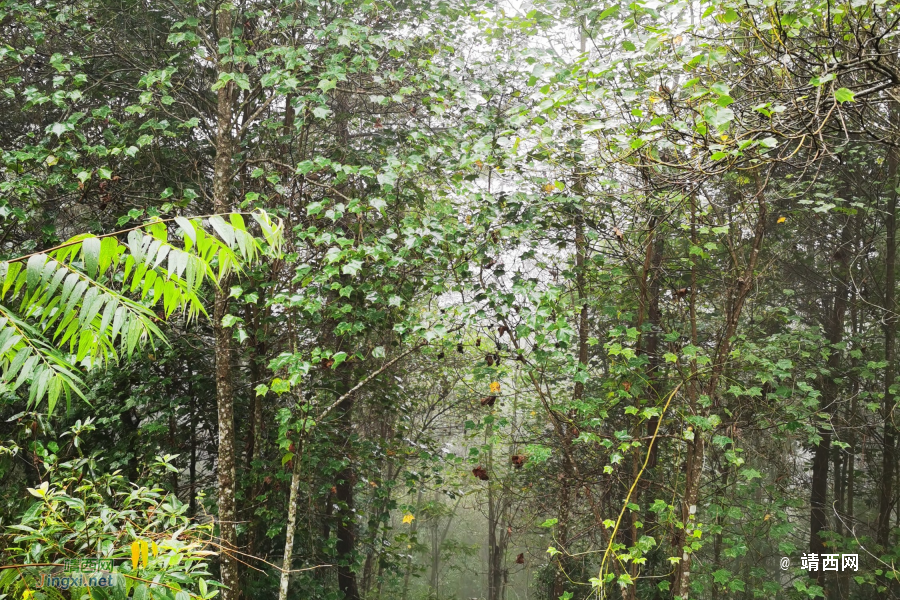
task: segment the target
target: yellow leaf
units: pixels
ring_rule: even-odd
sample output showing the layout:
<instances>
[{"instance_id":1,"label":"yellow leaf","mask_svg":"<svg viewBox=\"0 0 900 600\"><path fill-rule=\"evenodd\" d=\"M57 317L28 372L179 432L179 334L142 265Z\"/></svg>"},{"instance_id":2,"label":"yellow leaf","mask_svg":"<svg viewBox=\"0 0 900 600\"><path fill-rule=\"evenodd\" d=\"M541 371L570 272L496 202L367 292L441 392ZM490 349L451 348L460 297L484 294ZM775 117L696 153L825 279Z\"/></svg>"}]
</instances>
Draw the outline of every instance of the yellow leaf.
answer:
<instances>
[{"instance_id":1,"label":"yellow leaf","mask_svg":"<svg viewBox=\"0 0 900 600\"><path fill-rule=\"evenodd\" d=\"M55 156L53 155L49 155L46 159L46 164L49 166L53 166L57 164L59 159Z\"/></svg>"},{"instance_id":2,"label":"yellow leaf","mask_svg":"<svg viewBox=\"0 0 900 600\"><path fill-rule=\"evenodd\" d=\"M22 599L24 600L28 600L32 598L33 598L35 592L32 590L26 590L23 594Z\"/></svg>"},{"instance_id":3,"label":"yellow leaf","mask_svg":"<svg viewBox=\"0 0 900 600\"><path fill-rule=\"evenodd\" d=\"M138 562L140 553L140 541L134 541L131 546L131 558L134 571L137 569Z\"/></svg>"},{"instance_id":4,"label":"yellow leaf","mask_svg":"<svg viewBox=\"0 0 900 600\"><path fill-rule=\"evenodd\" d=\"M142 563L143 567L147 568L148 562L148 545L146 541L141 541L140 546Z\"/></svg>"},{"instance_id":5,"label":"yellow leaf","mask_svg":"<svg viewBox=\"0 0 900 600\"><path fill-rule=\"evenodd\" d=\"M152 553L155 558L158 554L158 546L156 542L152 542Z\"/></svg>"},{"instance_id":6,"label":"yellow leaf","mask_svg":"<svg viewBox=\"0 0 900 600\"><path fill-rule=\"evenodd\" d=\"M490 391L493 393L498 393L500 390L500 383L498 382L491 382L490 385Z\"/></svg>"},{"instance_id":7,"label":"yellow leaf","mask_svg":"<svg viewBox=\"0 0 900 600\"><path fill-rule=\"evenodd\" d=\"M415 519L414 515L410 514L405 514L402 520L403 524L410 524Z\"/></svg>"},{"instance_id":8,"label":"yellow leaf","mask_svg":"<svg viewBox=\"0 0 900 600\"><path fill-rule=\"evenodd\" d=\"M783 223L786 221L786 217L782 217L784 216L778 218L777 223Z\"/></svg>"},{"instance_id":9,"label":"yellow leaf","mask_svg":"<svg viewBox=\"0 0 900 600\"><path fill-rule=\"evenodd\" d=\"M543 190L547 193L550 193L554 191L555 187L552 183L548 183L543 186Z\"/></svg>"},{"instance_id":10,"label":"yellow leaf","mask_svg":"<svg viewBox=\"0 0 900 600\"><path fill-rule=\"evenodd\" d=\"M727 134L723 134L722 133L721 138L722 141L726 141L728 139L728 135Z\"/></svg>"}]
</instances>

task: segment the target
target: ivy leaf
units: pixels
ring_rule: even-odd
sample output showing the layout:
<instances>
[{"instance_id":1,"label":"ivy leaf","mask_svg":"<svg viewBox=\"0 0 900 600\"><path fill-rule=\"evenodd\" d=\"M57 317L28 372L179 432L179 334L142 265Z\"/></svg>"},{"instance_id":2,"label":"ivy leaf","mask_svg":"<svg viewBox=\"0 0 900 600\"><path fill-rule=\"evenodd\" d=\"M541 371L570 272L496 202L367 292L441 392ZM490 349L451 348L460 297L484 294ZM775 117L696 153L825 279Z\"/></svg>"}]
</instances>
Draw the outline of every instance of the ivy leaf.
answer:
<instances>
[{"instance_id":1,"label":"ivy leaf","mask_svg":"<svg viewBox=\"0 0 900 600\"><path fill-rule=\"evenodd\" d=\"M851 102L855 101L855 94L850 90L846 88L840 88L835 91L835 99L840 103Z\"/></svg>"},{"instance_id":2,"label":"ivy leaf","mask_svg":"<svg viewBox=\"0 0 900 600\"><path fill-rule=\"evenodd\" d=\"M222 319L221 323L223 327L229 328L233 326L237 323L244 320L231 314L226 314Z\"/></svg>"},{"instance_id":3,"label":"ivy leaf","mask_svg":"<svg viewBox=\"0 0 900 600\"><path fill-rule=\"evenodd\" d=\"M340 364L346 360L348 356L346 352L338 352L331 357L334 362L331 369L336 369Z\"/></svg>"}]
</instances>

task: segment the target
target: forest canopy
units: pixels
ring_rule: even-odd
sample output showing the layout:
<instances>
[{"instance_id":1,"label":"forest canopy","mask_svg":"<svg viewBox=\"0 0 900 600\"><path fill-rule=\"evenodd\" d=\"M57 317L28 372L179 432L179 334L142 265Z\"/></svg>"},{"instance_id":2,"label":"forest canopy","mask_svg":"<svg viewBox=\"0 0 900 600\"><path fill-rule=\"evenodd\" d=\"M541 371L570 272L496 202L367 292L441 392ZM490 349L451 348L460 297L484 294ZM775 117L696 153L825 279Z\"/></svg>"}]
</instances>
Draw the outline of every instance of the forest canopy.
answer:
<instances>
[{"instance_id":1,"label":"forest canopy","mask_svg":"<svg viewBox=\"0 0 900 600\"><path fill-rule=\"evenodd\" d=\"M0 599L557 600L900 599L897 223L900 183L900 4L883 0L760 0L611 2L439 0L165 0L0 0Z\"/></svg>"}]
</instances>

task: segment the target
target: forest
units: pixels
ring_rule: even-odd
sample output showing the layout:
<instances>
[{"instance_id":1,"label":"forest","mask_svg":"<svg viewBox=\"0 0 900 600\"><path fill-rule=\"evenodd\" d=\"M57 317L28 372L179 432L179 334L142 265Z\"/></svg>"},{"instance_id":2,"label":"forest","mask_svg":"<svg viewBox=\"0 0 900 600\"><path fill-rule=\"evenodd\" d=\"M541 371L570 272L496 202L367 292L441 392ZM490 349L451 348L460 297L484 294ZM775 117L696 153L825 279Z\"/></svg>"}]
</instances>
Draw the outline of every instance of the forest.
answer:
<instances>
[{"instance_id":1,"label":"forest","mask_svg":"<svg viewBox=\"0 0 900 600\"><path fill-rule=\"evenodd\" d=\"M900 301L897 278L900 175L900 3L893 0L290 0L0 0L0 600L900 600Z\"/></svg>"}]
</instances>

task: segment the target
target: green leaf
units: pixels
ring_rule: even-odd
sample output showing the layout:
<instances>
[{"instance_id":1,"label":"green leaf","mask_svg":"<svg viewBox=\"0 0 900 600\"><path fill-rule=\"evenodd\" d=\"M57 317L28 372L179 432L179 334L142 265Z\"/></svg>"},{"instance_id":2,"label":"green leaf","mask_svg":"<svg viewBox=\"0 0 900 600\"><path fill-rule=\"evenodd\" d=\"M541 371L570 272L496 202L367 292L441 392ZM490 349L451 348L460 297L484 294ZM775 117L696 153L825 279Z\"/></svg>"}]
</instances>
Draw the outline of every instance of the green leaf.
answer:
<instances>
[{"instance_id":1,"label":"green leaf","mask_svg":"<svg viewBox=\"0 0 900 600\"><path fill-rule=\"evenodd\" d=\"M731 23L738 19L739 17L738 13L734 9L729 7L725 11L721 18L722 22L727 23Z\"/></svg>"},{"instance_id":2,"label":"green leaf","mask_svg":"<svg viewBox=\"0 0 900 600\"><path fill-rule=\"evenodd\" d=\"M340 364L346 360L348 356L346 352L338 352L331 357L334 362L331 369L336 369Z\"/></svg>"},{"instance_id":3,"label":"green leaf","mask_svg":"<svg viewBox=\"0 0 900 600\"><path fill-rule=\"evenodd\" d=\"M731 109L727 108L711 106L707 106L703 112L705 120L711 125L721 131L725 129L734 118L734 113Z\"/></svg>"},{"instance_id":4,"label":"green leaf","mask_svg":"<svg viewBox=\"0 0 900 600\"><path fill-rule=\"evenodd\" d=\"M142 299L149 297L163 305L163 315L167 318L181 307L189 307L190 315L205 312L195 290L206 275L215 276L210 265L218 263L220 277L239 262L226 243L240 245L245 261L255 260L260 243L248 232L241 215L229 215L230 225L218 216L210 220L211 226L226 240L224 245L194 222L182 217L174 219L183 233L184 250L169 241L166 222L154 221L129 232L126 245L121 245L116 236L79 235L47 254L36 254L23 261L0 262L0 279L3 283L2 297L22 295L20 319L12 309L0 306L0 380L7 393L29 383L29 406L37 406L45 397L52 412L63 393L68 400L72 392L83 398L76 367L70 363L66 353L73 353L77 361L93 364L117 359L124 353L131 357L141 340L166 340L149 309L110 287L110 282L124 291L139 292ZM281 223L260 212L253 214L269 244L277 250L281 243ZM100 178L110 177L112 171L100 172ZM39 327L32 327L26 320L35 319ZM115 342L120 335L121 340L118 351ZM241 338L249 335L242 329ZM105 279L110 268L114 272Z\"/></svg>"},{"instance_id":5,"label":"green leaf","mask_svg":"<svg viewBox=\"0 0 900 600\"><path fill-rule=\"evenodd\" d=\"M840 88L835 91L835 99L840 103L851 102L855 101L855 94L850 90L846 88Z\"/></svg>"},{"instance_id":6,"label":"green leaf","mask_svg":"<svg viewBox=\"0 0 900 600\"><path fill-rule=\"evenodd\" d=\"M196 243L196 232L191 222L187 219L180 216L175 218L175 221L179 226L184 233L187 238L191 240L191 242Z\"/></svg>"},{"instance_id":7,"label":"green leaf","mask_svg":"<svg viewBox=\"0 0 900 600\"><path fill-rule=\"evenodd\" d=\"M99 267L101 248L101 240L96 237L88 237L82 243L82 253L87 274L92 277L96 276Z\"/></svg>"},{"instance_id":8,"label":"green leaf","mask_svg":"<svg viewBox=\"0 0 900 600\"><path fill-rule=\"evenodd\" d=\"M820 77L813 77L810 82L810 84L816 87L819 87L824 84L835 79L835 73L829 73L825 75Z\"/></svg>"},{"instance_id":9,"label":"green leaf","mask_svg":"<svg viewBox=\"0 0 900 600\"><path fill-rule=\"evenodd\" d=\"M215 215L210 217L209 221L214 230L218 233L227 246L233 247L235 243L235 236L233 227L225 222L219 215Z\"/></svg>"},{"instance_id":10,"label":"green leaf","mask_svg":"<svg viewBox=\"0 0 900 600\"><path fill-rule=\"evenodd\" d=\"M47 260L47 256L43 254L36 254L29 258L26 269L27 269L27 289L32 290L40 283L42 277L44 266Z\"/></svg>"}]
</instances>

